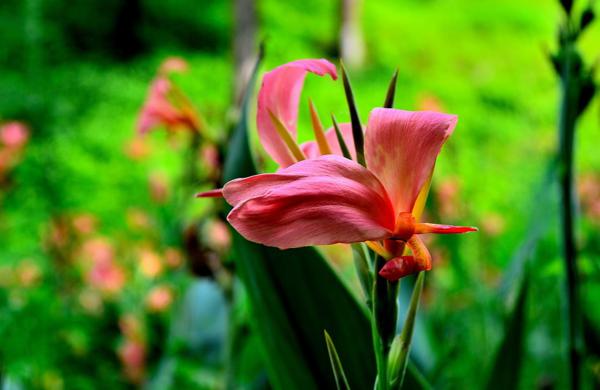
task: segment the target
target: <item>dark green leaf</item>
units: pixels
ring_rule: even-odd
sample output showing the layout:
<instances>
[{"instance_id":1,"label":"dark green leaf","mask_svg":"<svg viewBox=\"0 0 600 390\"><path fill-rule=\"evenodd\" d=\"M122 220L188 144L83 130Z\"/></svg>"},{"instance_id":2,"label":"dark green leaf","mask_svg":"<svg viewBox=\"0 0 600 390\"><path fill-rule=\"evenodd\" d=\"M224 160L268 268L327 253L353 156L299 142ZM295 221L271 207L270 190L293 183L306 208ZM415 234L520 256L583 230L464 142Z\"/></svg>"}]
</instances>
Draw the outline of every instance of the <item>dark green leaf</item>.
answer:
<instances>
[{"instance_id":1,"label":"dark green leaf","mask_svg":"<svg viewBox=\"0 0 600 390\"><path fill-rule=\"evenodd\" d=\"M331 367L334 374L336 385L338 390L346 389L350 389L342 364L339 357L335 346L329 334L324 329L324 335L327 348L330 359Z\"/></svg>"},{"instance_id":2,"label":"dark green leaf","mask_svg":"<svg viewBox=\"0 0 600 390\"><path fill-rule=\"evenodd\" d=\"M349 109L351 121L353 137L356 151L357 162L365 167L364 148L364 143L362 127L355 102L353 91L345 69L342 62L341 66L343 83L347 102Z\"/></svg>"},{"instance_id":3,"label":"dark green leaf","mask_svg":"<svg viewBox=\"0 0 600 390\"><path fill-rule=\"evenodd\" d=\"M522 281L517 279L518 293L514 305L505 323L504 334L496 353L488 379L486 389L513 389L518 388L523 359L524 352L526 320L526 301L529 279L529 275L526 270Z\"/></svg>"},{"instance_id":4,"label":"dark green leaf","mask_svg":"<svg viewBox=\"0 0 600 390\"><path fill-rule=\"evenodd\" d=\"M560 0L560 2L567 15L568 15L572 12L571 11L573 4L573 0Z\"/></svg>"},{"instance_id":5,"label":"dark green leaf","mask_svg":"<svg viewBox=\"0 0 600 390\"><path fill-rule=\"evenodd\" d=\"M580 25L580 29L583 30L593 21L595 16L593 8L592 9L591 6L584 10L581 16Z\"/></svg>"},{"instance_id":6,"label":"dark green leaf","mask_svg":"<svg viewBox=\"0 0 600 390\"><path fill-rule=\"evenodd\" d=\"M348 159L352 160L348 147L345 142L334 115L332 113L332 120L338 142L340 146L343 156Z\"/></svg>"},{"instance_id":7,"label":"dark green leaf","mask_svg":"<svg viewBox=\"0 0 600 390\"><path fill-rule=\"evenodd\" d=\"M395 95L397 80L398 73L398 69L396 69L388 86L386 97L383 108L393 108Z\"/></svg>"},{"instance_id":8,"label":"dark green leaf","mask_svg":"<svg viewBox=\"0 0 600 390\"><path fill-rule=\"evenodd\" d=\"M418 276L414 286L406 318L400 335L395 337L389 357L389 375L391 388L402 387L407 366L408 359L416 316L424 283L425 273L421 272Z\"/></svg>"},{"instance_id":9,"label":"dark green leaf","mask_svg":"<svg viewBox=\"0 0 600 390\"><path fill-rule=\"evenodd\" d=\"M592 72L589 72L589 74L586 74L581 81L578 109L577 113L580 115L583 113L593 98L596 91L596 86L593 77Z\"/></svg>"}]
</instances>

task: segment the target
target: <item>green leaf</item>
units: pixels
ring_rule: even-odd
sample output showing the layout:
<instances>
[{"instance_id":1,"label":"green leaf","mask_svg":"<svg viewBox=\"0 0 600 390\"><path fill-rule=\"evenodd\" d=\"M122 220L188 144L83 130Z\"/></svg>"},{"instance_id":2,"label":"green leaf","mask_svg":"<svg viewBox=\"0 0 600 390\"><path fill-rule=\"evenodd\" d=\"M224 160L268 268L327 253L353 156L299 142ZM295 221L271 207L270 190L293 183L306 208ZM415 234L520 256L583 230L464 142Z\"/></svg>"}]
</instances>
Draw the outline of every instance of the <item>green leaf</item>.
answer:
<instances>
[{"instance_id":1,"label":"green leaf","mask_svg":"<svg viewBox=\"0 0 600 390\"><path fill-rule=\"evenodd\" d=\"M338 390L345 389L350 389L343 367L334 344L329 334L324 329L324 335L328 352L330 359L331 367L334 374L336 385Z\"/></svg>"},{"instance_id":2,"label":"green leaf","mask_svg":"<svg viewBox=\"0 0 600 390\"><path fill-rule=\"evenodd\" d=\"M518 281L519 286L519 290L512 310L506 321L504 335L500 343L493 361L492 368L486 386L487 389L511 389L518 388L523 359L525 338L526 316L526 302L529 280L529 275L526 270L522 282Z\"/></svg>"},{"instance_id":3,"label":"green leaf","mask_svg":"<svg viewBox=\"0 0 600 390\"><path fill-rule=\"evenodd\" d=\"M332 117L333 126L335 130L337 139L341 149L343 156L348 159L352 160L349 150L344 140L334 115L332 113L331 117Z\"/></svg>"},{"instance_id":4,"label":"green leaf","mask_svg":"<svg viewBox=\"0 0 600 390\"><path fill-rule=\"evenodd\" d=\"M347 73L342 63L341 65L343 85L350 114L354 143L356 151L357 162L365 167L364 148L364 143L362 127L358 113L351 85L347 75Z\"/></svg>"},{"instance_id":5,"label":"green leaf","mask_svg":"<svg viewBox=\"0 0 600 390\"><path fill-rule=\"evenodd\" d=\"M369 252L364 244L360 243L352 244L352 249L354 262L358 278L364 293L366 300L367 307L371 307L371 299L373 279L373 273L370 265Z\"/></svg>"},{"instance_id":6,"label":"green leaf","mask_svg":"<svg viewBox=\"0 0 600 390\"><path fill-rule=\"evenodd\" d=\"M335 381L331 374L329 355L322 338L325 329L335 335L338 354L345 367L348 384L355 389L372 388L375 378L374 354L368 313L315 248L309 247L283 251L250 242L233 231L233 243L236 271L245 286L251 313L250 319L252 328L259 338L265 366L271 385L276 389L306 389L335 388ZM227 154L224 172L225 180L256 174L248 142L247 115L252 93L250 86L245 95L241 121L232 135ZM256 75L256 67L253 80L249 85L254 86Z\"/></svg>"},{"instance_id":7,"label":"green leaf","mask_svg":"<svg viewBox=\"0 0 600 390\"><path fill-rule=\"evenodd\" d=\"M390 388L401 388L403 383L406 370L416 316L424 283L425 273L421 272L418 276L414 286L407 315L400 335L396 336L393 342L389 357L389 368Z\"/></svg>"},{"instance_id":8,"label":"green leaf","mask_svg":"<svg viewBox=\"0 0 600 390\"><path fill-rule=\"evenodd\" d=\"M388 86L386 97L383 108L393 108L396 88L398 73L398 69L396 69Z\"/></svg>"}]
</instances>

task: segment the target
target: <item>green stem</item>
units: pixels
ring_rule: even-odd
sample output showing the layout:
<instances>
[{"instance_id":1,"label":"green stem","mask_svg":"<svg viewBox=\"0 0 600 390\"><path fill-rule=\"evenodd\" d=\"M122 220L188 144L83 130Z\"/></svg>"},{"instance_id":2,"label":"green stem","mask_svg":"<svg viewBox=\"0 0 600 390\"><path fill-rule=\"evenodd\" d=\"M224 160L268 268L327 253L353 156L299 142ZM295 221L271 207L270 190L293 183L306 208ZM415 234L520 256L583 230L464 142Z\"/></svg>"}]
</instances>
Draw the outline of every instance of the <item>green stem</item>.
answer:
<instances>
[{"instance_id":1,"label":"green stem","mask_svg":"<svg viewBox=\"0 0 600 390\"><path fill-rule=\"evenodd\" d=\"M387 390L389 386L388 369L388 358L392 342L395 335L397 316L397 310L398 282L390 282L380 276L378 272L385 263L385 259L380 256L376 256L373 272L372 315L372 332L378 375L377 377L376 388L380 390Z\"/></svg>"},{"instance_id":2,"label":"green stem","mask_svg":"<svg viewBox=\"0 0 600 390\"><path fill-rule=\"evenodd\" d=\"M573 56L575 52L571 42L567 42L564 49L565 54L561 78L561 94L559 128L559 158L560 164L559 177L561 204L561 235L566 274L565 286L567 298L566 302L569 362L571 378L571 388L576 390L580 388L581 345L580 314L578 292L577 254L574 231L575 213L573 178L574 171L573 164L574 149L573 151L575 126L576 122L580 90L577 80L573 79L574 72L573 68Z\"/></svg>"}]
</instances>

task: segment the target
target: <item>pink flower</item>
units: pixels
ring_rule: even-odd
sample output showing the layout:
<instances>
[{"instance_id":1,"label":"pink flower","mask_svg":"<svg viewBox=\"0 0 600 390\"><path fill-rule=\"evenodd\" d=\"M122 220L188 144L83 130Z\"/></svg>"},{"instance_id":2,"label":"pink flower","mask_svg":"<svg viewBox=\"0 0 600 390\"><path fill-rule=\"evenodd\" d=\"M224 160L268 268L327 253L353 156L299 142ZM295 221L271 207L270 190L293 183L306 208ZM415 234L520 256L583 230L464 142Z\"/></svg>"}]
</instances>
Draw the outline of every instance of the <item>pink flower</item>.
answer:
<instances>
[{"instance_id":1,"label":"pink flower","mask_svg":"<svg viewBox=\"0 0 600 390\"><path fill-rule=\"evenodd\" d=\"M172 290L167 286L161 285L155 287L151 289L147 296L146 300L146 304L148 308L151 312L162 312L169 308L172 303L174 298Z\"/></svg>"},{"instance_id":2,"label":"pink flower","mask_svg":"<svg viewBox=\"0 0 600 390\"><path fill-rule=\"evenodd\" d=\"M4 145L10 148L19 149L24 146L27 142L29 137L29 132L27 126L20 122L13 121L4 124L0 129L0 139Z\"/></svg>"},{"instance_id":3,"label":"pink flower","mask_svg":"<svg viewBox=\"0 0 600 390\"><path fill-rule=\"evenodd\" d=\"M280 78L273 82L274 74L267 74L259 95L258 122L261 140L266 149L283 168L272 174L262 174L231 181L220 191L210 191L199 196L222 196L234 207L227 219L247 240L283 249L314 245L365 242L388 260L379 274L392 281L414 272L431 269L431 255L418 235L428 233L448 234L475 231L475 228L416 222L423 208L435 162L443 144L453 131L457 121L457 116L432 112L413 112L391 109L374 109L370 115L365 136L365 148L366 168L353 161L334 154L320 156L314 145L303 149L308 160L294 161L288 142L282 142L281 132L275 134L264 117L265 99L269 99L272 124L278 119L290 130L295 128L299 87L307 70L320 74L327 72L335 76L324 60L306 60L293 63L290 72L276 75ZM405 255L405 245L412 252L411 256ZM298 62L303 65L302 72L298 71ZM289 64L276 69L288 69Z\"/></svg>"},{"instance_id":4,"label":"pink flower","mask_svg":"<svg viewBox=\"0 0 600 390\"><path fill-rule=\"evenodd\" d=\"M126 376L132 383L141 383L145 376L146 345L142 341L133 339L126 339L122 345L118 348L118 355L121 361Z\"/></svg>"},{"instance_id":5,"label":"pink flower","mask_svg":"<svg viewBox=\"0 0 600 390\"><path fill-rule=\"evenodd\" d=\"M196 113L190 102L180 90L175 87L168 77L168 72L174 70L174 65L165 63L166 68L161 70L156 78L152 82L146 101L143 106L138 119L137 128L139 133L143 134L155 127L164 126L170 131L180 128L184 128L195 131L199 130L199 121Z\"/></svg>"},{"instance_id":6,"label":"pink flower","mask_svg":"<svg viewBox=\"0 0 600 390\"><path fill-rule=\"evenodd\" d=\"M163 264L158 254L152 250L147 248L143 248L145 249L140 250L139 257L140 265L140 269L143 275L149 278L154 278L160 275L163 271Z\"/></svg>"},{"instance_id":7,"label":"pink flower","mask_svg":"<svg viewBox=\"0 0 600 390\"><path fill-rule=\"evenodd\" d=\"M164 60L160 67L159 72L169 74L167 73L177 72L181 73L187 71L188 67L187 62L183 59L179 57L169 57Z\"/></svg>"}]
</instances>

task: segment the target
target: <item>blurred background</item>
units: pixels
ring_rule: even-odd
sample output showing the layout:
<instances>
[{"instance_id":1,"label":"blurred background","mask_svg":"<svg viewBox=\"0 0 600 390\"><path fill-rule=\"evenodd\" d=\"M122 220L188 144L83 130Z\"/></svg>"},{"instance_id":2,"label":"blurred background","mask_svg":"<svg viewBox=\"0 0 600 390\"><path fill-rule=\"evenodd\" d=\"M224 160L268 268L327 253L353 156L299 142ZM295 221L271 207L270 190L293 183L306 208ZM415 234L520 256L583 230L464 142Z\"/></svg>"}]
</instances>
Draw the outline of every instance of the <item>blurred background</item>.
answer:
<instances>
[{"instance_id":1,"label":"blurred background","mask_svg":"<svg viewBox=\"0 0 600 390\"><path fill-rule=\"evenodd\" d=\"M259 41L265 41L264 71L297 58L345 59L363 122L371 108L382 105L392 72L399 69L396 108L446 111L459 115L459 126L439 158L426 213L432 221L479 226L478 235L433 239L434 272L429 273L422 310L425 325L417 330L413 355L442 388L467 388L483 379L480 361L493 355L499 337L514 264L527 260L535 279L530 292L523 388L561 388L566 384L560 290L564 279L558 237L557 189L548 175L557 146L558 82L547 55L554 47L561 9L554 1L491 0L483 2L459 0L325 0L280 1L276 0L86 0L4 0L0 6L0 297L0 375L3 389L176 388L223 388L227 371L227 337L234 319L244 322L248 307L230 303L234 278L229 232L209 202L193 200L193 193L217 185L223 159L221 146L237 117L239 96L248 77ZM587 343L597 351L600 340L600 171L600 117L597 97L580 120L576 142L577 189L580 201L577 229ZM196 109L205 137L200 141L188 132L158 127L140 136L137 119L162 62L175 56L187 61L187 71L169 76ZM309 75L300 106L300 140L312 138L307 100L311 96L323 117L332 111L340 121L349 121L341 83ZM240 327L247 338L236 373L239 387L269 388L251 329ZM329 259L357 293L361 295L348 247L323 248ZM581 38L581 48L588 61L597 61L600 45L600 23L594 24ZM264 171L275 168L256 143L256 154ZM600 357L591 363L600 374Z\"/></svg>"}]
</instances>

